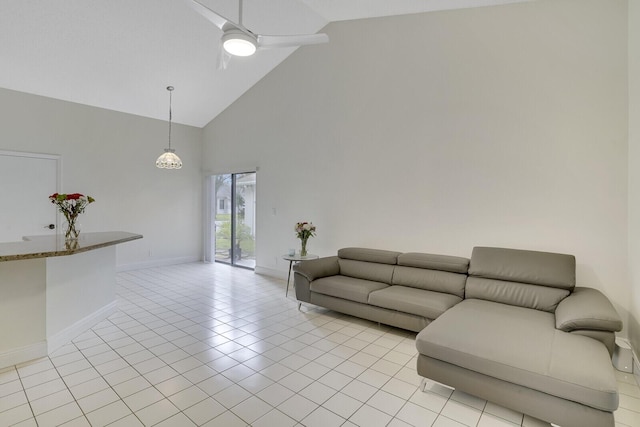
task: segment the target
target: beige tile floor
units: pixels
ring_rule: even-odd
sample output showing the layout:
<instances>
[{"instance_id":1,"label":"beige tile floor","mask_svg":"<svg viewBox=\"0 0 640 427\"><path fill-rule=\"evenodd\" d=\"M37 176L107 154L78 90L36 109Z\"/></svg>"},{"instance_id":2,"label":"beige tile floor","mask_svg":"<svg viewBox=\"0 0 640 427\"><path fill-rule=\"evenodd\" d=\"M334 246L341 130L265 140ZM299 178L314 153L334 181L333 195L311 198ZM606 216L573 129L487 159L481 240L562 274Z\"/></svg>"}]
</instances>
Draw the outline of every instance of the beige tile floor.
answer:
<instances>
[{"instance_id":1,"label":"beige tile floor","mask_svg":"<svg viewBox=\"0 0 640 427\"><path fill-rule=\"evenodd\" d=\"M284 297L284 281L254 274L250 271L224 265L196 263L118 273L118 311L50 356L0 371L0 426L204 426L333 426L534 427L550 425L430 381L425 393L419 389L421 378L415 373L415 334L310 306L298 312L294 294ZM633 377L619 372L620 409L615 414L618 426L640 426L640 390Z\"/></svg>"}]
</instances>

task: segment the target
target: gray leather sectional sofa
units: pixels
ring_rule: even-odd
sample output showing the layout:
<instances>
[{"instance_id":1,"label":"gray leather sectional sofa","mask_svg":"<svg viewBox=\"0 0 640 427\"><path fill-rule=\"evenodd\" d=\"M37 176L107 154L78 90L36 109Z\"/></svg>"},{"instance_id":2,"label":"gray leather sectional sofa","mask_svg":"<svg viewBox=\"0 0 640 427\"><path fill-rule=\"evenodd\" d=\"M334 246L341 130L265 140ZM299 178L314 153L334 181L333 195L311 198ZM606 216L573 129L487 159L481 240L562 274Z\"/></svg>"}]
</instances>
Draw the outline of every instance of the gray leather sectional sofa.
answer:
<instances>
[{"instance_id":1,"label":"gray leather sectional sofa","mask_svg":"<svg viewBox=\"0 0 640 427\"><path fill-rule=\"evenodd\" d=\"M447 310L463 300L469 260L465 258L440 255L398 252L360 248L344 248L339 250L337 256L302 262L294 266L294 282L298 301L310 303L355 316L417 332Z\"/></svg>"},{"instance_id":2,"label":"gray leather sectional sofa","mask_svg":"<svg viewBox=\"0 0 640 427\"><path fill-rule=\"evenodd\" d=\"M419 375L537 418L565 427L614 427L613 413L618 405L617 385L610 357L614 347L615 332L622 330L622 322L608 299L596 289L575 287L575 258L569 255L499 248L475 247L471 259L431 254L405 253L359 248L341 248L336 256L301 262L293 268L297 300L367 319L418 332L415 343L419 353L417 367Z\"/></svg>"}]
</instances>

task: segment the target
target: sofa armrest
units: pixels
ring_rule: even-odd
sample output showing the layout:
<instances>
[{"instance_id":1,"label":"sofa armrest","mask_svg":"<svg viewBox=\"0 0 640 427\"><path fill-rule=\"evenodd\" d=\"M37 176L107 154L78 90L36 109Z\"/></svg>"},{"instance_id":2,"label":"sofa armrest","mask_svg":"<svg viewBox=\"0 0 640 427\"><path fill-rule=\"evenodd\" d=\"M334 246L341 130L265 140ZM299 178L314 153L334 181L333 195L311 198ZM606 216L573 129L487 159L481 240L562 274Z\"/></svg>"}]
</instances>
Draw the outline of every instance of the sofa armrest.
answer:
<instances>
[{"instance_id":1,"label":"sofa armrest","mask_svg":"<svg viewBox=\"0 0 640 427\"><path fill-rule=\"evenodd\" d=\"M310 282L316 279L324 277L336 275L340 273L340 269L337 256L330 257L325 257L312 260L301 261L293 266L294 272L303 276Z\"/></svg>"},{"instance_id":2,"label":"sofa armrest","mask_svg":"<svg viewBox=\"0 0 640 427\"><path fill-rule=\"evenodd\" d=\"M579 330L592 330L616 332L622 330L622 322L617 312L607 297L597 290L590 288L576 287L570 295L559 303L555 311L556 323L556 328L563 331L568 332Z\"/></svg>"},{"instance_id":3,"label":"sofa armrest","mask_svg":"<svg viewBox=\"0 0 640 427\"><path fill-rule=\"evenodd\" d=\"M297 300L303 302L310 302L311 293L310 288L311 282L316 279L323 277L335 275L339 274L340 270L338 261L338 257L329 257L303 261L293 266L294 274L294 283Z\"/></svg>"}]
</instances>

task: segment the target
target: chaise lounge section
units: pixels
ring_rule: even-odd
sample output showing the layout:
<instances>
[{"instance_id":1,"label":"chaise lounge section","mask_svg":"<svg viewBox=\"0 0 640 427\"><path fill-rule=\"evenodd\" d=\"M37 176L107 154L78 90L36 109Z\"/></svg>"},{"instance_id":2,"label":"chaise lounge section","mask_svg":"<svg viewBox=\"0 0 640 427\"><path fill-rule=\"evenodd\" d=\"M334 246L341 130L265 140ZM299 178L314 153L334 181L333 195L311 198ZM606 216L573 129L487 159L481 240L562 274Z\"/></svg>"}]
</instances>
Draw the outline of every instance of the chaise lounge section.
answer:
<instances>
[{"instance_id":1,"label":"chaise lounge section","mask_svg":"<svg viewBox=\"0 0 640 427\"><path fill-rule=\"evenodd\" d=\"M564 427L614 427L613 413L618 407L617 385L611 361L615 332L621 330L622 324L612 304L596 289L575 288L575 258L569 255L507 249L475 247L472 254L464 301L449 310L417 335L416 344L419 354L417 368L419 375L447 385L509 408Z\"/></svg>"}]
</instances>

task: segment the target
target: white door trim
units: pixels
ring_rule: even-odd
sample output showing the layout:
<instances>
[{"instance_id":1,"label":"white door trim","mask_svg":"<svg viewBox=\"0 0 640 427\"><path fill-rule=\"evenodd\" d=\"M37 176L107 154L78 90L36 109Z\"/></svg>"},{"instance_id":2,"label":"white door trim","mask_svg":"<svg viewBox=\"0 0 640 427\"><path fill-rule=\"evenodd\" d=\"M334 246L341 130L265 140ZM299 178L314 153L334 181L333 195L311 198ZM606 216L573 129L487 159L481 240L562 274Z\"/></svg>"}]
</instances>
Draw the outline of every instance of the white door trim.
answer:
<instances>
[{"instance_id":1,"label":"white door trim","mask_svg":"<svg viewBox=\"0 0 640 427\"><path fill-rule=\"evenodd\" d=\"M53 160L56 162L56 192L61 193L62 191L62 155L41 153L21 152L16 151L0 150L0 156L32 158L40 159ZM61 222L59 212L56 209L56 230L60 230Z\"/></svg>"},{"instance_id":2,"label":"white door trim","mask_svg":"<svg viewBox=\"0 0 640 427\"><path fill-rule=\"evenodd\" d=\"M14 151L0 150L0 155L19 157L34 158L56 160L56 187L58 192L62 192L62 156L60 155L39 153L21 152Z\"/></svg>"}]
</instances>

